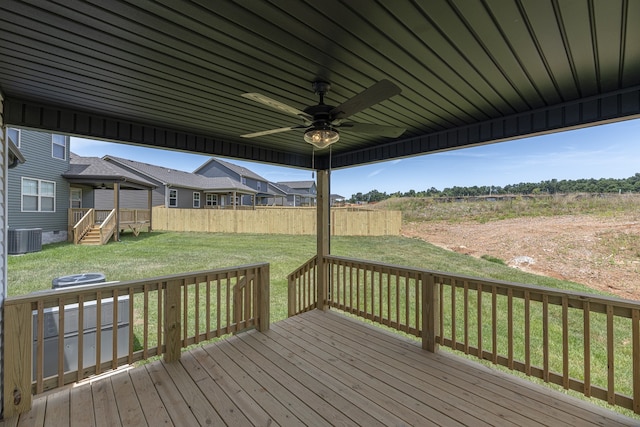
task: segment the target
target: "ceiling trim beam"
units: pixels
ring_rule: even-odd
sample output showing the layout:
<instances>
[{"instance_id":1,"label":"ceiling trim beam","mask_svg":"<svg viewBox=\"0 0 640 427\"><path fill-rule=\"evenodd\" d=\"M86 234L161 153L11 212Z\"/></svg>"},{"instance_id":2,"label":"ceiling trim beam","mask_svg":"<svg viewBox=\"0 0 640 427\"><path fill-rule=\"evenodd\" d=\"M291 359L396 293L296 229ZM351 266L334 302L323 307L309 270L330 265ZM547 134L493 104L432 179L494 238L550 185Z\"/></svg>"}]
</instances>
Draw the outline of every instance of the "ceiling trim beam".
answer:
<instances>
[{"instance_id":1,"label":"ceiling trim beam","mask_svg":"<svg viewBox=\"0 0 640 427\"><path fill-rule=\"evenodd\" d=\"M522 138L628 119L640 117L640 86L587 98L526 112L481 122L476 124L458 127L421 136L395 141L373 147L332 155L331 168L339 168L431 153ZM329 169L328 155L315 160L318 169Z\"/></svg>"},{"instance_id":2,"label":"ceiling trim beam","mask_svg":"<svg viewBox=\"0 0 640 427\"><path fill-rule=\"evenodd\" d=\"M81 111L59 106L44 104L22 99L7 97L4 101L4 121L8 125L96 139L129 143L157 148L192 152L201 154L249 160L292 167L311 168L312 164L311 156L267 149L253 145L171 128L108 117L95 113Z\"/></svg>"}]
</instances>

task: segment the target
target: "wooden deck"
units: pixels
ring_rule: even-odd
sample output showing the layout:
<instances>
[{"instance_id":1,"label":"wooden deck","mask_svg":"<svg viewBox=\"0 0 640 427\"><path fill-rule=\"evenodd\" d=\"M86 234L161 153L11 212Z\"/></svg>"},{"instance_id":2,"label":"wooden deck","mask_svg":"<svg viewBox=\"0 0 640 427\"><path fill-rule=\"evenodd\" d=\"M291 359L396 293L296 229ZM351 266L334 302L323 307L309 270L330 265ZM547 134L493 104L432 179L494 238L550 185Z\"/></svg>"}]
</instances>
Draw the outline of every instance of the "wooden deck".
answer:
<instances>
[{"instance_id":1,"label":"wooden deck","mask_svg":"<svg viewBox=\"0 0 640 427\"><path fill-rule=\"evenodd\" d=\"M273 324L269 332L248 331L211 345L184 352L180 361L169 364L159 361L35 398L32 410L19 418L0 421L0 427L17 426L171 426L228 425L236 426L353 425L373 426L388 425L492 425L603 426L640 425L640 420L631 419L445 352L434 354L423 351L417 343L332 312L313 311Z\"/></svg>"}]
</instances>

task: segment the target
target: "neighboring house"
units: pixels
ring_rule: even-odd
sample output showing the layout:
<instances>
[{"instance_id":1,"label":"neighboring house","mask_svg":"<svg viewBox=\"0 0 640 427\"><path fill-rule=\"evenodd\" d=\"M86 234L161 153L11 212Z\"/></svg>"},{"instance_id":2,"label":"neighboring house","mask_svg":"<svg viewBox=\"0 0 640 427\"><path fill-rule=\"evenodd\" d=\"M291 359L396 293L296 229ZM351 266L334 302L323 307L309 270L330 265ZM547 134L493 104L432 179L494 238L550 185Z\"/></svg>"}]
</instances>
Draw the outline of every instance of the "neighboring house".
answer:
<instances>
[{"instance_id":1,"label":"neighboring house","mask_svg":"<svg viewBox=\"0 0 640 427\"><path fill-rule=\"evenodd\" d=\"M336 194L331 194L330 197L330 205L333 206L342 206L346 203L346 198L343 196Z\"/></svg>"},{"instance_id":2,"label":"neighboring house","mask_svg":"<svg viewBox=\"0 0 640 427\"><path fill-rule=\"evenodd\" d=\"M81 157L71 152L69 169L62 176L71 184L70 193L70 208L93 208L99 210L110 210L114 208L115 200L114 188L116 183L119 191L118 198L120 208L149 209L148 192L156 186L147 180L117 165L96 157Z\"/></svg>"},{"instance_id":3,"label":"neighboring house","mask_svg":"<svg viewBox=\"0 0 640 427\"><path fill-rule=\"evenodd\" d=\"M157 187L153 190L152 202L153 206L162 205L169 208L218 208L244 206L254 206L253 200L258 191L238 181L227 177L209 177L199 174L186 172L112 156L105 156L102 160L116 165L148 181Z\"/></svg>"},{"instance_id":4,"label":"neighboring house","mask_svg":"<svg viewBox=\"0 0 640 427\"><path fill-rule=\"evenodd\" d=\"M69 168L70 157L68 136L28 130L9 128L7 133L26 161L23 165L9 170L7 190L8 224L9 229L42 229L42 243L65 241L67 237L68 209L70 205L70 185L62 176Z\"/></svg>"},{"instance_id":5,"label":"neighboring house","mask_svg":"<svg viewBox=\"0 0 640 427\"><path fill-rule=\"evenodd\" d=\"M311 180L307 181L296 181L278 182L274 185L284 190L287 194L285 205L288 206L311 206L315 205L317 196L316 185L315 181Z\"/></svg>"},{"instance_id":6,"label":"neighboring house","mask_svg":"<svg viewBox=\"0 0 640 427\"><path fill-rule=\"evenodd\" d=\"M211 158L192 173L213 178L229 178L255 190L256 204L261 205L269 204L269 199L275 195L270 191L269 185L269 181L248 169L216 158ZM244 195L242 198L242 204L252 205L251 195Z\"/></svg>"}]
</instances>

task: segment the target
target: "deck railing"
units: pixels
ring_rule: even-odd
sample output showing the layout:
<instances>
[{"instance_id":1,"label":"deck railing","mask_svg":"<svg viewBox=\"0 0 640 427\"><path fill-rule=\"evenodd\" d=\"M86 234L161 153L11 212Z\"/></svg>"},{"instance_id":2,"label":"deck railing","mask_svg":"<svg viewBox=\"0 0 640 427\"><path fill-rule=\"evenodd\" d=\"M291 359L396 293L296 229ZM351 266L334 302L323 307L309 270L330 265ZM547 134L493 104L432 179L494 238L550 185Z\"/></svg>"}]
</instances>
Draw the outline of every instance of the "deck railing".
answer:
<instances>
[{"instance_id":1,"label":"deck railing","mask_svg":"<svg viewBox=\"0 0 640 427\"><path fill-rule=\"evenodd\" d=\"M107 215L101 223L99 228L100 234L100 245L106 244L111 237L114 233L117 224L116 222L117 218L116 214L116 210L114 209Z\"/></svg>"},{"instance_id":2,"label":"deck railing","mask_svg":"<svg viewBox=\"0 0 640 427\"><path fill-rule=\"evenodd\" d=\"M73 243L77 245L84 236L91 228L95 224L94 217L94 209L87 209L84 213L80 218L76 220L75 217L79 216L79 212L77 211L70 213L70 218L74 218L74 224L72 228Z\"/></svg>"},{"instance_id":3,"label":"deck railing","mask_svg":"<svg viewBox=\"0 0 640 427\"><path fill-rule=\"evenodd\" d=\"M163 355L165 360L172 361L180 358L181 349L190 345L252 327L264 330L269 329L269 264L252 264L233 268L204 271L126 282L91 285L48 291L6 299L4 303L5 349L4 359L5 387L4 401L5 417L27 411L31 404L31 395L39 393L154 356ZM65 352L65 347L71 347L71 353Z\"/></svg>"},{"instance_id":4,"label":"deck railing","mask_svg":"<svg viewBox=\"0 0 640 427\"><path fill-rule=\"evenodd\" d=\"M151 217L151 211L148 209L119 209L120 220L120 224L149 224Z\"/></svg>"},{"instance_id":5,"label":"deck railing","mask_svg":"<svg viewBox=\"0 0 640 427\"><path fill-rule=\"evenodd\" d=\"M640 302L582 293L391 265L333 256L326 256L330 283L327 305L421 338L424 348L434 351L441 345L578 392L607 402L640 413ZM290 275L289 292L290 315L295 314L316 306L315 293L309 292L307 283L314 283L315 261L311 260L297 271L310 273ZM311 302L301 297L303 291L312 296Z\"/></svg>"},{"instance_id":6,"label":"deck railing","mask_svg":"<svg viewBox=\"0 0 640 427\"><path fill-rule=\"evenodd\" d=\"M288 317L308 311L317 308L316 281L317 256L314 256L308 261L288 276Z\"/></svg>"}]
</instances>

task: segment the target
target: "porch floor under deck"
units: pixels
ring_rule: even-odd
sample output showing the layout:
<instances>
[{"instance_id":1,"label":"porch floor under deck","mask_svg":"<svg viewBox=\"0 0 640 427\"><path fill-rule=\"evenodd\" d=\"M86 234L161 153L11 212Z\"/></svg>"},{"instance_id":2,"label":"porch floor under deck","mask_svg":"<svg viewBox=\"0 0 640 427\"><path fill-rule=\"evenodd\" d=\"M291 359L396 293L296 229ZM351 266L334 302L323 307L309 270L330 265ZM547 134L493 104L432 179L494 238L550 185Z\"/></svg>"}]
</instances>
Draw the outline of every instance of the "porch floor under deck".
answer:
<instances>
[{"instance_id":1,"label":"porch floor under deck","mask_svg":"<svg viewBox=\"0 0 640 427\"><path fill-rule=\"evenodd\" d=\"M332 425L359 425L368 426L391 425L492 425L605 426L636 425L640 422L445 352L434 354L423 351L417 343L332 312L313 311L272 324L270 332L262 333L252 330L204 347L184 352L181 361L170 364L159 361L36 398L31 411L19 417L0 422L0 426L142 426L255 425L259 426Z\"/></svg>"}]
</instances>

